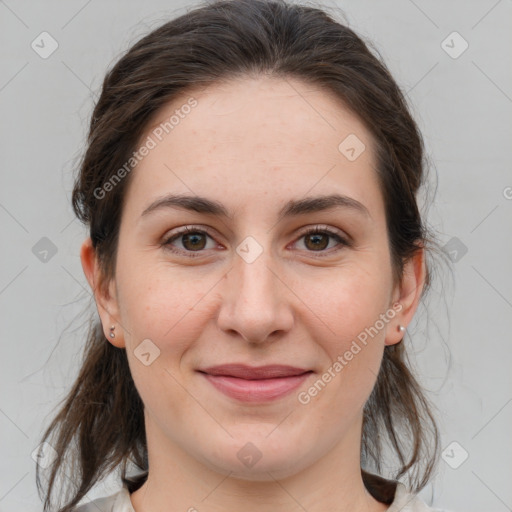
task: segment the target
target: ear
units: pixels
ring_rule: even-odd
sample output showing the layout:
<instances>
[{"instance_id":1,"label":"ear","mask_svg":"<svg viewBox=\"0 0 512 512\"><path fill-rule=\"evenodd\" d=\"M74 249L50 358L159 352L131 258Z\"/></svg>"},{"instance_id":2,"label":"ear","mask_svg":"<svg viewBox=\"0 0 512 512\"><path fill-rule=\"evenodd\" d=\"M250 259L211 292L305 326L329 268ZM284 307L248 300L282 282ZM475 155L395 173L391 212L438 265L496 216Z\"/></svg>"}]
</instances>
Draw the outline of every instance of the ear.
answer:
<instances>
[{"instance_id":1,"label":"ear","mask_svg":"<svg viewBox=\"0 0 512 512\"><path fill-rule=\"evenodd\" d=\"M419 303L424 286L427 273L425 258L425 251L422 245L410 259L406 261L404 265L402 279L395 288L393 295L393 304L399 303L402 309L394 308L397 312L391 323L390 321L385 341L385 345L393 345L400 342L405 334L398 329L400 325L407 328L415 313Z\"/></svg>"},{"instance_id":2,"label":"ear","mask_svg":"<svg viewBox=\"0 0 512 512\"><path fill-rule=\"evenodd\" d=\"M80 255L83 271L94 295L97 308L103 328L104 335L110 343L119 348L125 348L122 326L119 320L119 310L116 289L114 280L105 283L99 267L97 256L90 237L88 237L83 243L81 247ZM115 338L110 337L110 326L115 326Z\"/></svg>"}]
</instances>

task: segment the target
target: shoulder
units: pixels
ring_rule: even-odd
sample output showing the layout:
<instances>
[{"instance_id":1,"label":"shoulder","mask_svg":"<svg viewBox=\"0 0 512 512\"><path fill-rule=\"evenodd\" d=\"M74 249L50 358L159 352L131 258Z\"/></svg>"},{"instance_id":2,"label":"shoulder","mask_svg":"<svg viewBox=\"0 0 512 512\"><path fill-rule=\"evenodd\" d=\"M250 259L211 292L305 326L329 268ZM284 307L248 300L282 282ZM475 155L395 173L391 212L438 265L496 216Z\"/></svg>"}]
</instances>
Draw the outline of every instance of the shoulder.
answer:
<instances>
[{"instance_id":1,"label":"shoulder","mask_svg":"<svg viewBox=\"0 0 512 512\"><path fill-rule=\"evenodd\" d=\"M72 511L74 512L135 512L131 503L130 494L127 488L123 487L119 492L106 497L100 498L79 506Z\"/></svg>"},{"instance_id":2,"label":"shoulder","mask_svg":"<svg viewBox=\"0 0 512 512\"><path fill-rule=\"evenodd\" d=\"M394 500L386 512L449 512L449 511L436 508L432 508L428 506L416 495L409 492L403 483L398 482L396 489Z\"/></svg>"}]
</instances>

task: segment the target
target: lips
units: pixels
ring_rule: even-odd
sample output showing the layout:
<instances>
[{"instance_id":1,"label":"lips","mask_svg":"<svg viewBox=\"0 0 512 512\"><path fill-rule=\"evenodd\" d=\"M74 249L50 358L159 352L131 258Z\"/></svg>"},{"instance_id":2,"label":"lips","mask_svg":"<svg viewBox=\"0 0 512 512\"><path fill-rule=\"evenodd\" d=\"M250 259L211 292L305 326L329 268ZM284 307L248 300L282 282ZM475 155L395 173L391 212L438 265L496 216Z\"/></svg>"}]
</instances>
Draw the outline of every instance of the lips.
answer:
<instances>
[{"instance_id":1,"label":"lips","mask_svg":"<svg viewBox=\"0 0 512 512\"><path fill-rule=\"evenodd\" d=\"M281 365L270 365L259 367L252 367L242 364L228 364L198 370L216 390L233 399L245 402L262 403L277 399L289 394L303 383L313 372L307 369Z\"/></svg>"},{"instance_id":2,"label":"lips","mask_svg":"<svg viewBox=\"0 0 512 512\"><path fill-rule=\"evenodd\" d=\"M281 365L269 365L258 367L252 367L242 364L236 363L234 364L228 364L206 368L199 371L215 376L226 376L249 380L256 380L278 378L301 375L309 371L307 369Z\"/></svg>"}]
</instances>

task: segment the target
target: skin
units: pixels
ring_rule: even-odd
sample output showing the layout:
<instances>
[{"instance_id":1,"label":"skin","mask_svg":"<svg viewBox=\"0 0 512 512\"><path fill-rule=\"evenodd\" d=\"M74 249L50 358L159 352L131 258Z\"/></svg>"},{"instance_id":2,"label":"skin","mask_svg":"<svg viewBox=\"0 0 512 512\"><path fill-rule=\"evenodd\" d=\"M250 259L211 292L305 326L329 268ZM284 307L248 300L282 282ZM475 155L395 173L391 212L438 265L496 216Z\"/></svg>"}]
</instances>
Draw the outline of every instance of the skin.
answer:
<instances>
[{"instance_id":1,"label":"skin","mask_svg":"<svg viewBox=\"0 0 512 512\"><path fill-rule=\"evenodd\" d=\"M382 511L388 509L365 490L360 471L362 409L373 388L385 348L402 340L398 325L408 325L417 307L426 273L422 250L406 263L402 281L393 282L383 200L377 181L371 136L360 120L330 93L297 80L254 77L218 83L200 91L190 91L161 110L152 121L151 127L168 118L192 95L199 103L135 168L123 208L115 278L101 288L102 276L90 239L85 240L80 253L84 272L94 293L107 341L126 350L134 381L144 403L150 472L147 482L130 497L136 512L197 510L204 511ZM315 371L299 389L278 400L261 404L241 403L218 392L196 369L230 362L241 362L254 366L276 363L302 367ZM403 308L306 406L298 402L298 392L308 389L357 338L397 301ZM277 220L277 212L288 200L333 193L345 194L365 205L369 216L344 207ZM161 209L140 217L148 204L169 193L199 195L221 202L230 211L230 219L179 209ZM352 240L351 246L343 246L333 237L318 250L302 232L305 227L325 226ZM179 237L172 242L180 255L161 245L182 226L209 227L213 236L203 235L192 244ZM338 144L353 133L365 144L366 150L352 163L339 152ZM262 253L250 264L237 254L236 248L249 235L262 247ZM146 367L133 352L147 338L160 349L160 355ZM241 463L236 454L249 441L261 452L261 459L250 468ZM194 253L194 243L204 248L196 259L186 255ZM114 340L108 336L111 324L116 326Z\"/></svg>"}]
</instances>

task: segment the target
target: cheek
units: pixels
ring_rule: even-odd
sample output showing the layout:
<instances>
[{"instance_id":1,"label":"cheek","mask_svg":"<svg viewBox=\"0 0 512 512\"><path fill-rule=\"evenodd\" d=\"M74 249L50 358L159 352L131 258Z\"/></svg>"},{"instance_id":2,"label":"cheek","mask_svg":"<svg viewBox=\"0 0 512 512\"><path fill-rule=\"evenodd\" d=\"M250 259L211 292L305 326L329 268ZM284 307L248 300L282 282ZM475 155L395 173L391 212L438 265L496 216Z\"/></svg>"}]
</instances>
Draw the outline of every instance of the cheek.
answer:
<instances>
[{"instance_id":1,"label":"cheek","mask_svg":"<svg viewBox=\"0 0 512 512\"><path fill-rule=\"evenodd\" d=\"M328 287L315 296L320 297L310 309L321 312L321 323L316 319L317 329L309 328L316 342L327 356L325 363L318 376L314 389L306 390L307 395L304 400L311 398L327 418L331 418L334 425L342 417L348 414L358 414L371 392L378 374L383 355L385 334L391 315L385 317L388 305L390 278L379 266L354 265L339 272L336 280L330 281ZM330 327L318 329L318 324ZM338 412L332 415L333 408Z\"/></svg>"},{"instance_id":2,"label":"cheek","mask_svg":"<svg viewBox=\"0 0 512 512\"><path fill-rule=\"evenodd\" d=\"M341 428L340 425L348 424L359 415L373 388L381 365L387 323L381 320L382 316L386 311L387 292L374 281L372 286L362 287L361 283L352 287L347 287L332 297L329 304L325 304L325 311L329 311L329 315L324 317L326 323L335 334L330 331L328 335L316 337L316 342L322 349L327 358L315 381L301 398L301 403L311 402L325 422L335 429Z\"/></svg>"},{"instance_id":3,"label":"cheek","mask_svg":"<svg viewBox=\"0 0 512 512\"><path fill-rule=\"evenodd\" d=\"M362 266L356 267L355 265L337 272L321 287L315 287L315 294L310 287L309 292L303 287L303 292L310 299L306 300L312 311L317 312L318 321L322 321L331 340L329 354L334 355L333 351L344 350L346 344L358 337L358 335L374 324L387 309L390 290L390 283L389 276L378 267L369 271Z\"/></svg>"},{"instance_id":4,"label":"cheek","mask_svg":"<svg viewBox=\"0 0 512 512\"><path fill-rule=\"evenodd\" d=\"M206 293L213 284L207 279L192 278L189 272L184 278L179 272L164 266L154 265L147 265L145 272L137 272L131 269L142 268L138 265L125 265L119 269L119 281L122 285L119 290L119 302L122 320L128 331L127 345L134 349L142 340L149 338L164 352L179 353L200 334L203 322L207 320L201 312L207 303Z\"/></svg>"},{"instance_id":5,"label":"cheek","mask_svg":"<svg viewBox=\"0 0 512 512\"><path fill-rule=\"evenodd\" d=\"M153 279L147 270L143 275L124 274L123 287L119 291L122 320L128 331L126 338L126 347L131 373L136 387L146 408L151 412L152 417L173 418L186 422L186 407L182 406L190 400L184 385L181 365L184 357L201 335L208 317L206 309L208 302L205 292L213 285L190 278L180 280L176 278L177 272L161 269L153 274L160 277ZM149 343L150 364L146 365L141 360L141 342L148 339L157 347L158 351ZM174 279L163 280L165 272ZM153 350L157 356L153 358Z\"/></svg>"}]
</instances>

